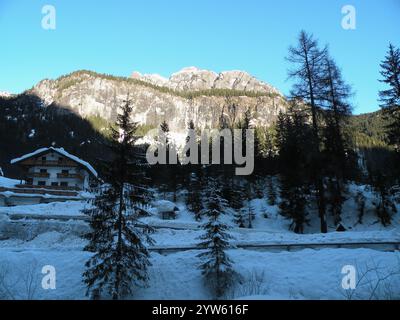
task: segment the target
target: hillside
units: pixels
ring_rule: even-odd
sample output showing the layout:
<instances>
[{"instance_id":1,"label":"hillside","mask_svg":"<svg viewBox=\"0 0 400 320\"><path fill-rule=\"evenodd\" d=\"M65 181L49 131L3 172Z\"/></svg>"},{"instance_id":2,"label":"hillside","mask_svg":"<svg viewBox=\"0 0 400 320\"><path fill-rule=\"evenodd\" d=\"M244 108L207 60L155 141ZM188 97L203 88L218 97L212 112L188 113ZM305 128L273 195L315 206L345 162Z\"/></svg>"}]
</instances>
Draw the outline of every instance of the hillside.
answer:
<instances>
[{"instance_id":1,"label":"hillside","mask_svg":"<svg viewBox=\"0 0 400 320\"><path fill-rule=\"evenodd\" d=\"M138 134L145 134L148 129L156 127L163 121L167 121L172 131L185 132L189 120L194 120L196 128L218 127L222 121L232 124L240 120L248 108L252 111L252 125L263 127L272 125L280 111L286 109L287 103L284 97L274 88L243 72L230 72L219 74L207 71L190 68L181 71L161 81L165 86L160 86L159 76L140 75L136 74L130 78L117 77L88 71L77 71L54 80L43 80L34 87L20 95L8 96L0 96L0 147L2 151L0 155L0 165L9 176L18 177L19 169L9 165L10 159L37 148L50 145L62 146L96 165L98 158L104 157L104 151L101 143L106 140L107 126L116 119L116 108L126 97L128 92L134 104L134 117L141 125ZM380 111L372 113L350 117L350 130L355 139L356 145L360 147L386 147L384 128L387 122ZM224 76L225 81L217 80ZM188 89L184 89L185 82Z\"/></svg>"}]
</instances>

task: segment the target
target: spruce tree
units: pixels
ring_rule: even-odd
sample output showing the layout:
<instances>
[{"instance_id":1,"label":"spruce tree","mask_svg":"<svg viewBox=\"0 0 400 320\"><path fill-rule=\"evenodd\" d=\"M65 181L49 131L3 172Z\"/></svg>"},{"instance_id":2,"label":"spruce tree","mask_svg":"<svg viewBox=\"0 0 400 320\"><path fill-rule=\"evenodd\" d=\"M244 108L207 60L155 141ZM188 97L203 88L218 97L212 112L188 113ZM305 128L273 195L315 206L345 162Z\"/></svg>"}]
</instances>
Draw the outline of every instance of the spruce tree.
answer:
<instances>
[{"instance_id":1,"label":"spruce tree","mask_svg":"<svg viewBox=\"0 0 400 320\"><path fill-rule=\"evenodd\" d=\"M90 241L84 250L95 253L85 264L86 270L83 274L84 281L87 286L87 294L94 298L100 298L104 293L113 299L120 299L133 292L134 285L146 284L148 277L147 269L150 265L149 254L144 242L153 243L148 233L151 229L147 228L138 229L137 224L137 213L133 206L131 195L134 188L129 184L131 172L130 168L134 158L133 146L136 139L135 133L138 125L130 120L132 109L128 98L122 106L122 113L117 116L116 128L111 128L112 135L109 147L114 156L112 163L104 163L104 176L106 184L102 186L93 201L91 208L84 210L85 214L89 215L91 231L84 236Z\"/></svg>"},{"instance_id":2,"label":"spruce tree","mask_svg":"<svg viewBox=\"0 0 400 320\"><path fill-rule=\"evenodd\" d=\"M229 241L232 238L228 232L228 226L222 222L220 218L227 204L221 193L221 189L215 179L210 179L207 188L207 202L204 214L210 219L203 226L205 233L199 239L203 241L198 246L206 251L201 253L197 256L202 260L201 268L205 281L210 288L215 298L220 299L233 284L235 273L233 269L232 262L225 251L231 247Z\"/></svg>"},{"instance_id":3,"label":"spruce tree","mask_svg":"<svg viewBox=\"0 0 400 320\"><path fill-rule=\"evenodd\" d=\"M390 124L388 127L390 143L398 149L400 148L400 49L389 43L389 49L385 58L380 65L383 79L380 81L386 84L388 88L379 92L381 107L390 119Z\"/></svg>"},{"instance_id":4,"label":"spruce tree","mask_svg":"<svg viewBox=\"0 0 400 320\"><path fill-rule=\"evenodd\" d=\"M280 173L280 194L281 202L279 206L282 215L292 220L291 229L298 233L303 233L305 223L307 222L305 210L309 185L315 181L309 178L313 163L309 158L313 147L307 143L313 136L312 130L307 123L307 116L301 113L296 105L292 105L286 114L280 113L278 117L277 126L277 141L279 153Z\"/></svg>"}]
</instances>

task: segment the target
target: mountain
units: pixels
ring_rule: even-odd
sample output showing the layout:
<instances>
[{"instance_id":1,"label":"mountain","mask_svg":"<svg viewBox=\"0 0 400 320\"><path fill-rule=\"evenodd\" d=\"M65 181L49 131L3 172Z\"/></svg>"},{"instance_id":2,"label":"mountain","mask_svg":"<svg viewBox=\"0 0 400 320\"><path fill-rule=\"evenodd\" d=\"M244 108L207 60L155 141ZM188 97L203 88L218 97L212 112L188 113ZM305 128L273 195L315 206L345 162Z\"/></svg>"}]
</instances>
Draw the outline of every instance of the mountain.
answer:
<instances>
[{"instance_id":1,"label":"mountain","mask_svg":"<svg viewBox=\"0 0 400 320\"><path fill-rule=\"evenodd\" d=\"M9 98L13 96L14 95L6 91L0 91L0 97L5 98Z\"/></svg>"},{"instance_id":2,"label":"mountain","mask_svg":"<svg viewBox=\"0 0 400 320\"><path fill-rule=\"evenodd\" d=\"M54 104L70 110L84 118L99 117L108 121L114 121L117 114L117 108L127 96L132 100L134 108L134 120L149 127L157 127L163 120L168 123L172 131L179 132L185 131L189 121L193 120L197 128L201 129L207 127L218 128L222 120L227 123L234 123L241 119L248 108L253 112L255 125L269 125L273 123L280 111L286 109L287 102L283 95L273 87L241 71L233 71L223 72L219 74L191 67L182 70L166 79L158 75L142 75L136 72L129 78L118 77L87 71L77 71L54 80L43 80L26 93L36 96L43 101L45 107Z\"/></svg>"},{"instance_id":3,"label":"mountain","mask_svg":"<svg viewBox=\"0 0 400 320\"><path fill-rule=\"evenodd\" d=\"M247 92L255 92L267 94L275 94L280 95L280 92L272 86L257 79L246 72L237 70L218 73L218 74L212 71L199 69L196 67L187 67L171 75L168 79L156 74L148 74L142 75L138 72L133 72L131 78L140 80L154 84L154 85L167 87L171 89L183 92L190 91L198 91L214 89L218 89L237 90Z\"/></svg>"}]
</instances>

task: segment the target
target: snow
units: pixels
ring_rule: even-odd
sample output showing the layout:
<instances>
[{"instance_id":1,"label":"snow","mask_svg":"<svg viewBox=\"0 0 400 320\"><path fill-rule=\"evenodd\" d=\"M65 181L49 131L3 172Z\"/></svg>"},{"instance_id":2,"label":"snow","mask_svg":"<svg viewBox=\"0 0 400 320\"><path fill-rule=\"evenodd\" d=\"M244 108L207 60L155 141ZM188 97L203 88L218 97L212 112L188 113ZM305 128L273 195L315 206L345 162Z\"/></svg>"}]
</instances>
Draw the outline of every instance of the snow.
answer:
<instances>
[{"instance_id":1,"label":"snow","mask_svg":"<svg viewBox=\"0 0 400 320\"><path fill-rule=\"evenodd\" d=\"M34 129L32 129L29 134L28 136L29 138L33 138L35 136L36 132L36 130Z\"/></svg>"},{"instance_id":2,"label":"snow","mask_svg":"<svg viewBox=\"0 0 400 320\"><path fill-rule=\"evenodd\" d=\"M164 200L157 200L159 201L155 201L152 203L154 207L158 210L159 213L163 212L167 212L174 211L176 204L170 201Z\"/></svg>"},{"instance_id":3,"label":"snow","mask_svg":"<svg viewBox=\"0 0 400 320\"><path fill-rule=\"evenodd\" d=\"M55 216L59 215L75 217L78 216L84 216L81 211L90 205L85 201L67 201L65 202L53 202L45 204L25 205L9 207L0 207L0 214L19 214L30 215Z\"/></svg>"},{"instance_id":4,"label":"snow","mask_svg":"<svg viewBox=\"0 0 400 320\"><path fill-rule=\"evenodd\" d=\"M297 252L270 253L236 249L227 251L236 269L242 277L242 281L228 294L228 298L243 299L346 299L346 294L341 286L343 265L355 265L360 274L369 266L378 265L383 273L399 269L400 254L396 252L382 252L366 249L325 249L317 251L308 249ZM57 269L57 290L43 290L40 286L41 276L33 283L38 287L33 298L40 299L85 299L85 288L81 276L84 270L84 264L92 254L81 250L83 242L76 238L69 238L54 232L36 238L29 243L21 243L12 248L0 248L2 258L1 265L15 266L16 270L7 275L11 284L12 279L34 267L39 271L43 265L52 265ZM132 299L211 299L202 279L201 272L198 268L200 261L196 256L199 251L186 251L163 256L152 251L151 258L152 265L149 270L150 280L148 287L138 289ZM393 298L400 298L400 276L393 275L386 284L391 285ZM368 298L370 293L367 286L358 288L358 298ZM18 287L19 298L24 298L25 294L22 281ZM383 291L381 298L385 298Z\"/></svg>"},{"instance_id":5,"label":"snow","mask_svg":"<svg viewBox=\"0 0 400 320\"><path fill-rule=\"evenodd\" d=\"M31 153L25 155L21 157L11 160L11 164L14 164L24 160L35 156L44 152L51 151L57 152L58 153L80 164L86 168L87 169L96 177L98 177L98 175L95 169L87 162L75 156L70 154L62 148L48 147L44 147L46 148L41 148Z\"/></svg>"},{"instance_id":6,"label":"snow","mask_svg":"<svg viewBox=\"0 0 400 320\"><path fill-rule=\"evenodd\" d=\"M229 210L220 219L230 227L232 249L227 252L234 263L234 268L241 276L241 280L233 290L228 293L226 298L243 300L304 299L347 299L349 292L342 289L341 283L344 276L341 271L344 265L354 265L360 278L367 270L371 270L367 280L376 283L378 275L392 275L380 285L376 298L400 298L400 251L387 252L365 248L329 248L325 246L350 243L387 242L400 242L400 225L399 212L393 217L392 226L384 227L378 222L372 203L374 199L373 192L364 186L350 184L348 190L348 199L343 205L342 223L349 230L345 232L336 232L331 220L328 234L319 234L316 213L310 210L308 217L313 221L305 228L306 234L300 235L289 231L290 221L279 215L279 208L268 204L266 198L251 200L250 204L255 215L252 228L238 228L233 221L233 212ZM87 242L82 237L89 227L81 210L91 205L83 200L0 208L0 243L0 272L6 265L12 270L6 274L6 283L13 284L16 299L28 299L22 275L34 267L38 276L34 283L38 286L32 297L39 299L85 299L85 287L82 281L83 266L92 254L82 251ZM198 268L201 262L197 256L202 251L193 249L199 242L199 237L205 232L200 227L206 220L197 222L178 194L177 204L167 200L154 201L148 211L153 215L139 219L157 228L152 236L156 242L151 252L150 282L148 288L138 288L130 299L210 299L211 295L203 283L201 272ZM40 271L43 265L53 265L57 272L57 290L43 290L40 285L42 275ZM362 224L357 222L356 205L353 195L360 190L366 196L366 209ZM368 283L361 283L354 292L353 299L369 299L372 292ZM292 251L260 249L254 246L277 245L302 245L309 246ZM181 211L176 220L162 220L156 212L171 211L176 207ZM19 181L0 177L0 185L12 185ZM322 246L317 249L309 248L318 244Z\"/></svg>"},{"instance_id":7,"label":"snow","mask_svg":"<svg viewBox=\"0 0 400 320\"><path fill-rule=\"evenodd\" d=\"M0 187L8 188L12 188L16 185L21 183L21 181L19 180L12 179L1 176L0 177Z\"/></svg>"}]
</instances>

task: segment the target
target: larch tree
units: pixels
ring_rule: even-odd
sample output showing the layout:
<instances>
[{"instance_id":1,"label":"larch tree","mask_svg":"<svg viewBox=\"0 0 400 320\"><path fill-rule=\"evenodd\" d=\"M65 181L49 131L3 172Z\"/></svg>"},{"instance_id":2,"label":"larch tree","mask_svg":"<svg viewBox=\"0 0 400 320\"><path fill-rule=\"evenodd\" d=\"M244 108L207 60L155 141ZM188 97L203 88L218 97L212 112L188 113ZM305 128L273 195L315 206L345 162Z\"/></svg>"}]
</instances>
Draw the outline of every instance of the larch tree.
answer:
<instances>
[{"instance_id":1,"label":"larch tree","mask_svg":"<svg viewBox=\"0 0 400 320\"><path fill-rule=\"evenodd\" d=\"M288 72L289 78L295 80L291 92L291 98L302 101L311 112L312 125L313 131L313 139L309 142L313 147L312 157L313 165L312 176L315 189L319 215L321 232L326 233L327 231L326 213L325 192L322 169L322 162L320 146L319 125L318 116L321 109L321 88L323 80L323 65L327 55L327 48L320 48L317 40L314 39L312 35L307 34L305 31L301 31L298 40L297 46L289 48L289 54L286 59L293 66Z\"/></svg>"}]
</instances>

